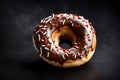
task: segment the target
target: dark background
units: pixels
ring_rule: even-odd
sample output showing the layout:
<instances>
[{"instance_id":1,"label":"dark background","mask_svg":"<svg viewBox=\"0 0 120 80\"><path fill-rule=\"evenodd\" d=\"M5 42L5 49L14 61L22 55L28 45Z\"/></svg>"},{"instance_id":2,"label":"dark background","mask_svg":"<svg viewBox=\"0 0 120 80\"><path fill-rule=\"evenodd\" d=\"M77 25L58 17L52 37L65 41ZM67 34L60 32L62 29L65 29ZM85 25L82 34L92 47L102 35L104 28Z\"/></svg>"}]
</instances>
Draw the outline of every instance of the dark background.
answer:
<instances>
[{"instance_id":1,"label":"dark background","mask_svg":"<svg viewBox=\"0 0 120 80\"><path fill-rule=\"evenodd\" d=\"M17 0L13 1L9 0L2 0L4 1L0 1L0 80L119 80L120 64L119 59L120 61L120 54L119 50L120 50L119 44L120 35L119 30L120 25L119 23L120 19L119 6L115 0L114 1L108 0L109 1L103 0L82 0L84 1L78 0L43 0L23 1ZM35 50L32 43L32 31L39 22L42 19L52 14L53 13L62 13L60 12L72 13L77 14L83 16L90 21L91 21L97 33L97 47L94 55L92 59L86 64L82 66L75 68L69 69L57 68L50 65L40 59Z\"/></svg>"}]
</instances>

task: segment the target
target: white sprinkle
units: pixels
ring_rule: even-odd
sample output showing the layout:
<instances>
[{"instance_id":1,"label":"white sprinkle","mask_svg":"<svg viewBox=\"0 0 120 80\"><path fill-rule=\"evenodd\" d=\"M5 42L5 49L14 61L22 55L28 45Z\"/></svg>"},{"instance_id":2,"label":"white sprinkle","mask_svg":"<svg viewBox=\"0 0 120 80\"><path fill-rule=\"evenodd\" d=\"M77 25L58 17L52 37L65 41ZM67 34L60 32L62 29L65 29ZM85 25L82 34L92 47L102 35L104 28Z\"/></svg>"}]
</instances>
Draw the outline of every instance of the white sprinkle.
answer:
<instances>
[{"instance_id":1,"label":"white sprinkle","mask_svg":"<svg viewBox=\"0 0 120 80\"><path fill-rule=\"evenodd\" d=\"M54 13L53 12L52 17L54 17Z\"/></svg>"},{"instance_id":2,"label":"white sprinkle","mask_svg":"<svg viewBox=\"0 0 120 80\"><path fill-rule=\"evenodd\" d=\"M76 55L74 55L75 60L76 59Z\"/></svg>"},{"instance_id":3,"label":"white sprinkle","mask_svg":"<svg viewBox=\"0 0 120 80\"><path fill-rule=\"evenodd\" d=\"M40 47L40 58L42 55L42 47Z\"/></svg>"},{"instance_id":4,"label":"white sprinkle","mask_svg":"<svg viewBox=\"0 0 120 80\"><path fill-rule=\"evenodd\" d=\"M45 22L47 23L51 20L49 19Z\"/></svg>"},{"instance_id":5,"label":"white sprinkle","mask_svg":"<svg viewBox=\"0 0 120 80\"><path fill-rule=\"evenodd\" d=\"M69 53L69 51L65 50L65 52Z\"/></svg>"},{"instance_id":6,"label":"white sprinkle","mask_svg":"<svg viewBox=\"0 0 120 80\"><path fill-rule=\"evenodd\" d=\"M78 48L80 47L76 46L74 47Z\"/></svg>"},{"instance_id":7,"label":"white sprinkle","mask_svg":"<svg viewBox=\"0 0 120 80\"><path fill-rule=\"evenodd\" d=\"M63 14L64 18L67 14L65 13Z\"/></svg>"},{"instance_id":8,"label":"white sprinkle","mask_svg":"<svg viewBox=\"0 0 120 80\"><path fill-rule=\"evenodd\" d=\"M81 55L80 57L82 58L84 56Z\"/></svg>"},{"instance_id":9,"label":"white sprinkle","mask_svg":"<svg viewBox=\"0 0 120 80\"><path fill-rule=\"evenodd\" d=\"M65 21L64 19L62 24L64 25Z\"/></svg>"},{"instance_id":10,"label":"white sprinkle","mask_svg":"<svg viewBox=\"0 0 120 80\"><path fill-rule=\"evenodd\" d=\"M45 20L49 19L47 18L47 17L43 19Z\"/></svg>"},{"instance_id":11,"label":"white sprinkle","mask_svg":"<svg viewBox=\"0 0 120 80\"><path fill-rule=\"evenodd\" d=\"M49 50L49 48L47 47L44 48L47 50Z\"/></svg>"},{"instance_id":12,"label":"white sprinkle","mask_svg":"<svg viewBox=\"0 0 120 80\"><path fill-rule=\"evenodd\" d=\"M52 25L55 25L53 22Z\"/></svg>"},{"instance_id":13,"label":"white sprinkle","mask_svg":"<svg viewBox=\"0 0 120 80\"><path fill-rule=\"evenodd\" d=\"M45 47L47 45L42 45L40 46Z\"/></svg>"},{"instance_id":14,"label":"white sprinkle","mask_svg":"<svg viewBox=\"0 0 120 80\"><path fill-rule=\"evenodd\" d=\"M66 56L68 56L67 52L66 54L65 52Z\"/></svg>"},{"instance_id":15,"label":"white sprinkle","mask_svg":"<svg viewBox=\"0 0 120 80\"><path fill-rule=\"evenodd\" d=\"M42 25L39 25L39 27L42 27Z\"/></svg>"},{"instance_id":16,"label":"white sprinkle","mask_svg":"<svg viewBox=\"0 0 120 80\"><path fill-rule=\"evenodd\" d=\"M43 20L40 21L43 22Z\"/></svg>"},{"instance_id":17,"label":"white sprinkle","mask_svg":"<svg viewBox=\"0 0 120 80\"><path fill-rule=\"evenodd\" d=\"M44 39L41 39L42 42L44 42Z\"/></svg>"},{"instance_id":18,"label":"white sprinkle","mask_svg":"<svg viewBox=\"0 0 120 80\"><path fill-rule=\"evenodd\" d=\"M80 56L81 56L79 52L76 53Z\"/></svg>"},{"instance_id":19,"label":"white sprinkle","mask_svg":"<svg viewBox=\"0 0 120 80\"><path fill-rule=\"evenodd\" d=\"M43 27L46 28L48 26L46 25Z\"/></svg>"},{"instance_id":20,"label":"white sprinkle","mask_svg":"<svg viewBox=\"0 0 120 80\"><path fill-rule=\"evenodd\" d=\"M52 17L50 16L49 16L48 19Z\"/></svg>"},{"instance_id":21,"label":"white sprinkle","mask_svg":"<svg viewBox=\"0 0 120 80\"><path fill-rule=\"evenodd\" d=\"M77 44L79 43L75 43L73 44Z\"/></svg>"},{"instance_id":22,"label":"white sprinkle","mask_svg":"<svg viewBox=\"0 0 120 80\"><path fill-rule=\"evenodd\" d=\"M39 42L41 38L40 35L41 34L38 34L38 38Z\"/></svg>"},{"instance_id":23,"label":"white sprinkle","mask_svg":"<svg viewBox=\"0 0 120 80\"><path fill-rule=\"evenodd\" d=\"M36 33L36 34L40 32L40 31L39 29Z\"/></svg>"},{"instance_id":24,"label":"white sprinkle","mask_svg":"<svg viewBox=\"0 0 120 80\"><path fill-rule=\"evenodd\" d=\"M70 19L69 15L66 19Z\"/></svg>"},{"instance_id":25,"label":"white sprinkle","mask_svg":"<svg viewBox=\"0 0 120 80\"><path fill-rule=\"evenodd\" d=\"M42 30L46 30L46 28L42 28Z\"/></svg>"},{"instance_id":26,"label":"white sprinkle","mask_svg":"<svg viewBox=\"0 0 120 80\"><path fill-rule=\"evenodd\" d=\"M84 46L85 50L88 46L86 45Z\"/></svg>"},{"instance_id":27,"label":"white sprinkle","mask_svg":"<svg viewBox=\"0 0 120 80\"><path fill-rule=\"evenodd\" d=\"M83 19L85 18L83 16L79 16Z\"/></svg>"},{"instance_id":28,"label":"white sprinkle","mask_svg":"<svg viewBox=\"0 0 120 80\"><path fill-rule=\"evenodd\" d=\"M52 45L54 44L51 44L50 52L51 50L52 52Z\"/></svg>"},{"instance_id":29,"label":"white sprinkle","mask_svg":"<svg viewBox=\"0 0 120 80\"><path fill-rule=\"evenodd\" d=\"M57 17L61 17L61 15L57 15Z\"/></svg>"},{"instance_id":30,"label":"white sprinkle","mask_svg":"<svg viewBox=\"0 0 120 80\"><path fill-rule=\"evenodd\" d=\"M47 32L44 32L43 35L46 35Z\"/></svg>"},{"instance_id":31,"label":"white sprinkle","mask_svg":"<svg viewBox=\"0 0 120 80\"><path fill-rule=\"evenodd\" d=\"M47 54L47 57L49 57L49 51Z\"/></svg>"},{"instance_id":32,"label":"white sprinkle","mask_svg":"<svg viewBox=\"0 0 120 80\"><path fill-rule=\"evenodd\" d=\"M71 20L70 23L73 23Z\"/></svg>"},{"instance_id":33,"label":"white sprinkle","mask_svg":"<svg viewBox=\"0 0 120 80\"><path fill-rule=\"evenodd\" d=\"M74 26L73 22L72 25L73 26Z\"/></svg>"},{"instance_id":34,"label":"white sprinkle","mask_svg":"<svg viewBox=\"0 0 120 80\"><path fill-rule=\"evenodd\" d=\"M65 59L64 55L62 55L62 58Z\"/></svg>"},{"instance_id":35,"label":"white sprinkle","mask_svg":"<svg viewBox=\"0 0 120 80\"><path fill-rule=\"evenodd\" d=\"M52 24L51 20L50 23L51 24Z\"/></svg>"},{"instance_id":36,"label":"white sprinkle","mask_svg":"<svg viewBox=\"0 0 120 80\"><path fill-rule=\"evenodd\" d=\"M50 46L50 44L47 44L47 46Z\"/></svg>"},{"instance_id":37,"label":"white sprinkle","mask_svg":"<svg viewBox=\"0 0 120 80\"><path fill-rule=\"evenodd\" d=\"M41 33L43 34L45 32L42 31Z\"/></svg>"}]
</instances>

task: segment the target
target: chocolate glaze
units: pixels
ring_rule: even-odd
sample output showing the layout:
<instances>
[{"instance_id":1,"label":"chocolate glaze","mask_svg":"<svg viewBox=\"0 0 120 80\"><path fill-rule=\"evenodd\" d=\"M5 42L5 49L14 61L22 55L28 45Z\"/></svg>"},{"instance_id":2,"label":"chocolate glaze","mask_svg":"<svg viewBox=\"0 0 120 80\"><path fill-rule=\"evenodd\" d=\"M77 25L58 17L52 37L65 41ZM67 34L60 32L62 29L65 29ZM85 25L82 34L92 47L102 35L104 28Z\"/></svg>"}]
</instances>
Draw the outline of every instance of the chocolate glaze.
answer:
<instances>
[{"instance_id":1,"label":"chocolate glaze","mask_svg":"<svg viewBox=\"0 0 120 80\"><path fill-rule=\"evenodd\" d=\"M87 45L85 41L85 28L80 24L76 22L71 19L67 19L64 17L60 17L60 18L57 16L58 14L55 15L54 13L53 15L46 18L42 20L41 21L34 30L34 37L35 45L37 48L39 52L39 56L40 54L44 57L51 61L60 62L58 63L63 64L65 61L73 59L71 60L74 60L80 58L83 56L87 56L89 48L91 48L91 46L88 46L88 49L87 49L83 47ZM59 32L61 30L59 30L62 26L66 25L70 27L75 35L76 35L77 39L75 43L76 43L78 44L73 44L71 48L70 49L57 48L57 46L56 49L58 49L57 50L53 50L50 50L51 44L48 39L51 37L47 37L45 33L49 27L52 31L52 28L55 28L56 31L56 28ZM65 53L63 53L64 55L56 53L58 52L56 51L58 50L59 51L59 50L60 49ZM38 35L38 34L40 34L40 41ZM65 20L64 24L60 21L64 21ZM42 54L40 49L40 48L42 48ZM74 15L72 16L76 16L78 15ZM78 18L80 18L79 16ZM49 53L49 57L48 55Z\"/></svg>"}]
</instances>

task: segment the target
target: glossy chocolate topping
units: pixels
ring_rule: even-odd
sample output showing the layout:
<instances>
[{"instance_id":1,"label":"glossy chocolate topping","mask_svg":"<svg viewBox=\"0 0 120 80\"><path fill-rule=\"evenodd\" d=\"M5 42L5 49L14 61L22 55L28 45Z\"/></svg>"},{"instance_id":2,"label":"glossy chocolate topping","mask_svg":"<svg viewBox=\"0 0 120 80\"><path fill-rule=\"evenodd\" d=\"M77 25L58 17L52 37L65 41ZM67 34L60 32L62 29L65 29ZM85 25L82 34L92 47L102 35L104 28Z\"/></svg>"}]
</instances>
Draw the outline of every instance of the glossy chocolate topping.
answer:
<instances>
[{"instance_id":1,"label":"glossy chocolate topping","mask_svg":"<svg viewBox=\"0 0 120 80\"><path fill-rule=\"evenodd\" d=\"M89 21L85 19L81 16L80 16L73 14L65 14L67 13L63 14L62 13L60 14L54 14L48 17L41 20L41 21L34 30L34 37L35 45L39 52L39 55L44 57L51 61L60 62L58 63L63 64L65 61L73 59L71 60L74 60L80 58L84 56L87 56L89 48L92 48L92 42L93 34L95 31L90 22L87 22ZM76 39L73 43L73 40L70 35L70 33L68 36L66 31L65 34L60 36L59 41L59 42L64 39L67 39L71 41L72 43L71 48L67 49L62 48L58 45L54 45L55 41L53 41L51 36L54 31L57 30L59 34L59 32L61 32L60 28L64 26L68 26L70 30L72 30L73 33L76 37Z\"/></svg>"}]
</instances>

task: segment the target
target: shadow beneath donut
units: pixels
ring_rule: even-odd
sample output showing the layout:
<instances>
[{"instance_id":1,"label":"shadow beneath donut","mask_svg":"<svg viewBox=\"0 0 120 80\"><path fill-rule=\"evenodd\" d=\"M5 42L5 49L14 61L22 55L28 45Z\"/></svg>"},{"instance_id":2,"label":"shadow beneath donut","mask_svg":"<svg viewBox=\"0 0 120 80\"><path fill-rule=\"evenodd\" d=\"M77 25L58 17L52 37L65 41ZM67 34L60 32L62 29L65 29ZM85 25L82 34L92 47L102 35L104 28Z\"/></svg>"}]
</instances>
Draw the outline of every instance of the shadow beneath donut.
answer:
<instances>
[{"instance_id":1,"label":"shadow beneath donut","mask_svg":"<svg viewBox=\"0 0 120 80\"><path fill-rule=\"evenodd\" d=\"M23 68L31 72L36 75L37 80L38 79L49 80L47 79L52 80L57 80L55 79L60 80L72 80L76 79L81 80L79 79L85 80L89 80L87 79L91 80L95 79L93 80L98 80L98 76L96 71L94 67L89 63L83 65L78 67L72 68L65 68L55 67L51 65L50 65L44 61L42 60L36 60L38 61L28 63L22 64L22 68Z\"/></svg>"}]
</instances>

